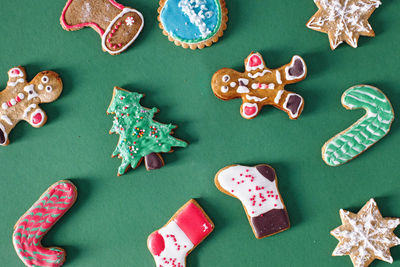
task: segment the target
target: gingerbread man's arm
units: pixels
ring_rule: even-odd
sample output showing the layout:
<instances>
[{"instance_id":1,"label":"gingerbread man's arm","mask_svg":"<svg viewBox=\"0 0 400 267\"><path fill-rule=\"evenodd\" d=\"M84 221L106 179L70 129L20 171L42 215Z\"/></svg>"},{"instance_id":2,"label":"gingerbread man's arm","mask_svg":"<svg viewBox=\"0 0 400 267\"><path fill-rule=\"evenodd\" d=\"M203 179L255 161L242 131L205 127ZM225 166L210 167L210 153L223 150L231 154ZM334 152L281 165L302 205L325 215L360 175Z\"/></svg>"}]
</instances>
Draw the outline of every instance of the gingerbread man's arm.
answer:
<instances>
[{"instance_id":1,"label":"gingerbread man's arm","mask_svg":"<svg viewBox=\"0 0 400 267\"><path fill-rule=\"evenodd\" d=\"M20 66L16 67L15 67L9 70L8 73L9 78L7 84L8 87L14 87L19 84L25 84L26 82L26 73L24 68Z\"/></svg>"},{"instance_id":2,"label":"gingerbread man's arm","mask_svg":"<svg viewBox=\"0 0 400 267\"><path fill-rule=\"evenodd\" d=\"M304 80L307 74L307 68L304 60L299 56L295 55L294 57L293 55L291 62L281 67L276 70L279 74L276 74L276 77L279 84L279 80L280 81L284 84L289 84L296 83L300 81Z\"/></svg>"}]
</instances>

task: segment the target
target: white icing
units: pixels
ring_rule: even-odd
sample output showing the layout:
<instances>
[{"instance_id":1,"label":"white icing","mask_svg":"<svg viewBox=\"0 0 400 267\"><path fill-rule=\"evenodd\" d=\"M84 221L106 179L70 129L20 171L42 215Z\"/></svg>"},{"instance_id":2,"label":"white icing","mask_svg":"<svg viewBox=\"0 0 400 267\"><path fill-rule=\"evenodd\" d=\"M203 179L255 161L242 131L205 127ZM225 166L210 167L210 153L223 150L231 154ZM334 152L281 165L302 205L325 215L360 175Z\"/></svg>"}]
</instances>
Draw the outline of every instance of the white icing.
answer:
<instances>
[{"instance_id":1,"label":"white icing","mask_svg":"<svg viewBox=\"0 0 400 267\"><path fill-rule=\"evenodd\" d=\"M279 195L276 182L276 179L272 182L259 173L255 167L251 167L236 165L228 168L220 172L217 178L219 183L222 188L239 199L242 203L250 217L255 217L265 213L273 209L283 209L284 207Z\"/></svg>"},{"instance_id":2,"label":"white icing","mask_svg":"<svg viewBox=\"0 0 400 267\"><path fill-rule=\"evenodd\" d=\"M28 113L33 109L36 108L37 105L35 104L31 104L24 110L23 117L24 118L26 118Z\"/></svg>"},{"instance_id":3,"label":"white icing","mask_svg":"<svg viewBox=\"0 0 400 267\"><path fill-rule=\"evenodd\" d=\"M231 82L230 85L231 87L235 87L236 86L236 82Z\"/></svg>"},{"instance_id":4,"label":"white icing","mask_svg":"<svg viewBox=\"0 0 400 267\"><path fill-rule=\"evenodd\" d=\"M106 51L111 54L116 54L120 53L125 50L128 46L132 44L132 42L136 39L143 28L144 24L144 19L141 13L134 9L128 8L124 8L119 15L118 15L112 20L102 36L102 42L101 42L103 50ZM116 21L128 12L136 12L139 17L140 17L142 21L141 25L136 34L127 44L116 51L112 51L108 49L106 45L105 46L107 36L112 29L113 26Z\"/></svg>"},{"instance_id":5,"label":"white icing","mask_svg":"<svg viewBox=\"0 0 400 267\"><path fill-rule=\"evenodd\" d=\"M291 93L289 93L286 97L283 107L290 112L291 116L294 118L296 118L298 115L298 113L301 107L303 102L303 98L297 94ZM289 108L288 110L287 105L288 101L292 95L295 95L300 97L301 101L299 104L297 109L295 113L293 113Z\"/></svg>"},{"instance_id":6,"label":"white icing","mask_svg":"<svg viewBox=\"0 0 400 267\"><path fill-rule=\"evenodd\" d=\"M11 99L10 102L13 106L17 103L15 99Z\"/></svg>"},{"instance_id":7,"label":"white icing","mask_svg":"<svg viewBox=\"0 0 400 267\"><path fill-rule=\"evenodd\" d=\"M343 1L335 0L313 0L320 5L323 10L322 15L317 17L315 15L307 24L308 27L315 30L320 30L327 25L332 32L329 32L330 40L333 49L343 42L344 36L348 40L350 45L357 48L358 33L372 32L372 28L365 17L366 14L370 13L372 9L377 8L381 5L381 1L377 0L360 0L355 3L348 0Z\"/></svg>"},{"instance_id":8,"label":"white icing","mask_svg":"<svg viewBox=\"0 0 400 267\"><path fill-rule=\"evenodd\" d=\"M282 95L284 92L284 90L279 90L274 100L274 103L277 104L278 104L280 100Z\"/></svg>"},{"instance_id":9,"label":"white icing","mask_svg":"<svg viewBox=\"0 0 400 267\"><path fill-rule=\"evenodd\" d=\"M270 85L269 83L267 89L271 89L271 90L275 89L275 84L274 83L270 83Z\"/></svg>"},{"instance_id":10,"label":"white icing","mask_svg":"<svg viewBox=\"0 0 400 267\"><path fill-rule=\"evenodd\" d=\"M8 107L7 103L3 102L5 103L2 103L2 108L5 110L9 109L8 108Z\"/></svg>"},{"instance_id":11,"label":"white icing","mask_svg":"<svg viewBox=\"0 0 400 267\"><path fill-rule=\"evenodd\" d=\"M14 87L15 86L19 83L23 83L24 81L24 79L22 78L17 79L15 82L8 82L7 85L10 86Z\"/></svg>"},{"instance_id":12,"label":"white icing","mask_svg":"<svg viewBox=\"0 0 400 267\"><path fill-rule=\"evenodd\" d=\"M4 138L5 140L3 144L1 144L0 145L4 145L6 142L7 144L8 136L8 135L6 131L5 132L5 128L0 122L0 128L2 131L4 135Z\"/></svg>"},{"instance_id":13,"label":"white icing","mask_svg":"<svg viewBox=\"0 0 400 267\"><path fill-rule=\"evenodd\" d=\"M245 85L248 85L249 81L248 79L239 78L238 80L240 85L240 81L241 82Z\"/></svg>"},{"instance_id":14,"label":"white icing","mask_svg":"<svg viewBox=\"0 0 400 267\"><path fill-rule=\"evenodd\" d=\"M266 70L261 71L263 72L258 72L254 74L248 73L248 76L252 78L262 77L263 76L267 73L271 73L271 71L264 69Z\"/></svg>"},{"instance_id":15,"label":"white icing","mask_svg":"<svg viewBox=\"0 0 400 267\"><path fill-rule=\"evenodd\" d=\"M227 93L229 89L227 86L222 86L221 89L222 94L223 93Z\"/></svg>"},{"instance_id":16,"label":"white icing","mask_svg":"<svg viewBox=\"0 0 400 267\"><path fill-rule=\"evenodd\" d=\"M278 83L278 84L282 84L281 75L279 71L276 71L276 79Z\"/></svg>"},{"instance_id":17,"label":"white icing","mask_svg":"<svg viewBox=\"0 0 400 267\"><path fill-rule=\"evenodd\" d=\"M12 121L10 119L7 115L1 115L1 119L10 125L13 125Z\"/></svg>"},{"instance_id":18,"label":"white icing","mask_svg":"<svg viewBox=\"0 0 400 267\"><path fill-rule=\"evenodd\" d=\"M226 74L226 75L223 76L222 79L223 82L229 82L230 78L230 76Z\"/></svg>"},{"instance_id":19,"label":"white icing","mask_svg":"<svg viewBox=\"0 0 400 267\"><path fill-rule=\"evenodd\" d=\"M170 262L174 260L175 266L179 265L185 267L185 259L187 254L194 246L190 239L186 235L176 223L173 219L172 221L158 231L159 234L163 237L165 244L165 249L161 252L159 256L153 255L155 261L157 266L173 266L164 262L163 258L167 259ZM178 245L181 246L178 251ZM177 241L175 243L174 237ZM173 237L170 236L173 235Z\"/></svg>"},{"instance_id":20,"label":"white icing","mask_svg":"<svg viewBox=\"0 0 400 267\"><path fill-rule=\"evenodd\" d=\"M257 116L258 109L258 105L254 103L244 103L242 106L242 116L246 118L251 118L255 116L256 114ZM251 108L255 108L255 112L253 114L247 115L245 112L246 107Z\"/></svg>"},{"instance_id":21,"label":"white icing","mask_svg":"<svg viewBox=\"0 0 400 267\"><path fill-rule=\"evenodd\" d=\"M341 241L335 249L332 255L335 256L351 255L355 267L364 267L370 260L372 255L374 257L390 263L394 262L390 254L389 248L400 244L400 239L393 234L393 230L400 224L400 219L383 218L378 209L375 201L371 198L358 214L356 215L342 209L340 211L340 215L342 222L346 227L341 226L331 231L331 234Z\"/></svg>"},{"instance_id":22,"label":"white icing","mask_svg":"<svg viewBox=\"0 0 400 267\"><path fill-rule=\"evenodd\" d=\"M245 86L239 86L237 89L237 93L249 93L250 92L248 88Z\"/></svg>"},{"instance_id":23,"label":"white icing","mask_svg":"<svg viewBox=\"0 0 400 267\"><path fill-rule=\"evenodd\" d=\"M38 87L39 90L43 90L44 86L41 84L39 84Z\"/></svg>"},{"instance_id":24,"label":"white icing","mask_svg":"<svg viewBox=\"0 0 400 267\"><path fill-rule=\"evenodd\" d=\"M24 99L25 95L22 93L18 93L17 97L18 96L22 101Z\"/></svg>"},{"instance_id":25,"label":"white icing","mask_svg":"<svg viewBox=\"0 0 400 267\"><path fill-rule=\"evenodd\" d=\"M49 80L50 79L46 76L43 76L41 79L42 83L46 84Z\"/></svg>"},{"instance_id":26,"label":"white icing","mask_svg":"<svg viewBox=\"0 0 400 267\"><path fill-rule=\"evenodd\" d=\"M24 91L28 93L28 100L31 100L33 98L38 96L38 95L34 89L34 85L32 84L24 87ZM33 93L30 93L31 92Z\"/></svg>"},{"instance_id":27,"label":"white icing","mask_svg":"<svg viewBox=\"0 0 400 267\"><path fill-rule=\"evenodd\" d=\"M128 26L132 26L135 22L133 17L131 15L129 18L128 16L125 20L126 25Z\"/></svg>"},{"instance_id":28,"label":"white icing","mask_svg":"<svg viewBox=\"0 0 400 267\"><path fill-rule=\"evenodd\" d=\"M299 79L305 76L306 73L305 68L305 64L302 58L296 55L297 56L293 56L292 60L292 64L288 66L285 68L286 80L292 80ZM296 60L300 60L302 63L304 69L302 75L298 76L291 76L289 73L289 69L295 65Z\"/></svg>"},{"instance_id":29,"label":"white icing","mask_svg":"<svg viewBox=\"0 0 400 267\"><path fill-rule=\"evenodd\" d=\"M14 77L12 78L17 77L24 77L24 75L21 69L19 68L14 68L10 70L8 74L9 74L9 77ZM19 72L19 74L15 74L11 72L14 70L18 70Z\"/></svg>"},{"instance_id":30,"label":"white icing","mask_svg":"<svg viewBox=\"0 0 400 267\"><path fill-rule=\"evenodd\" d=\"M260 97L246 95L246 99L255 101L257 102L261 102L267 99L269 97L259 98Z\"/></svg>"},{"instance_id":31,"label":"white icing","mask_svg":"<svg viewBox=\"0 0 400 267\"><path fill-rule=\"evenodd\" d=\"M251 86L252 89L258 89L259 85L259 83L253 83Z\"/></svg>"},{"instance_id":32,"label":"white icing","mask_svg":"<svg viewBox=\"0 0 400 267\"><path fill-rule=\"evenodd\" d=\"M208 29L206 23L205 24L206 14L207 12L207 16L211 16L214 14L210 11L208 11L207 7L204 0L182 0L178 3L178 7L180 7L184 14L189 18L190 22L196 26L200 32L202 38L205 38L212 33L210 29ZM200 9L197 13L195 9L198 9L199 7Z\"/></svg>"}]
</instances>

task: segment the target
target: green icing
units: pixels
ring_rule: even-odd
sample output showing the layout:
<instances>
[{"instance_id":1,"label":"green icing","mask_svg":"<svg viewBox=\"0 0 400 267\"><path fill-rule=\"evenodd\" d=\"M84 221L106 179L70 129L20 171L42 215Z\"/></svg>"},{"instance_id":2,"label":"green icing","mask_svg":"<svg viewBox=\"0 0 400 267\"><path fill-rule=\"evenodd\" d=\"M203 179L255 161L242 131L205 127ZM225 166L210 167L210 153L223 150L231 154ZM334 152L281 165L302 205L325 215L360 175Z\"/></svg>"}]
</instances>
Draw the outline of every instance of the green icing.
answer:
<instances>
[{"instance_id":1,"label":"green icing","mask_svg":"<svg viewBox=\"0 0 400 267\"><path fill-rule=\"evenodd\" d=\"M113 157L118 156L123 160L118 170L119 175L124 174L129 165L135 168L143 157L151 153L170 152L172 147L186 147L187 143L181 140L175 138L170 135L172 130L177 127L171 124L163 124L153 120L154 115L157 111L157 108L148 109L141 106L139 102L143 95L138 93L125 91L125 90L114 88L114 96L107 112L114 114L114 120L110 133L118 133L120 137L116 148L112 154Z\"/></svg>"},{"instance_id":2,"label":"green icing","mask_svg":"<svg viewBox=\"0 0 400 267\"><path fill-rule=\"evenodd\" d=\"M322 156L326 163L331 166L337 166L349 161L363 152L382 138L389 132L391 124L394 118L394 113L390 102L384 94L377 88L365 85L359 85L346 90L342 98L342 103L346 108L353 109L362 108L367 111L366 115L359 120L345 131L337 135L328 141L323 148L322 152Z\"/></svg>"}]
</instances>

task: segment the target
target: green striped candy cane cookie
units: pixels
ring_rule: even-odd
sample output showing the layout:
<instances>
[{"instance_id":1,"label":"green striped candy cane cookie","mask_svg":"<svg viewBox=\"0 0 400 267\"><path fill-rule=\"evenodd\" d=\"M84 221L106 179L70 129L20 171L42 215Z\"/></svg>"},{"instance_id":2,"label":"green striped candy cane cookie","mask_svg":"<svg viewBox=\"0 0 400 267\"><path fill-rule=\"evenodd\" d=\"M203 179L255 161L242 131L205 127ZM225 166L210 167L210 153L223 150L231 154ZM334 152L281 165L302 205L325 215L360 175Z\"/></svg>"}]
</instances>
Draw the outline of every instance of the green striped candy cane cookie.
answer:
<instances>
[{"instance_id":1,"label":"green striped candy cane cookie","mask_svg":"<svg viewBox=\"0 0 400 267\"><path fill-rule=\"evenodd\" d=\"M347 162L358 156L382 138L389 132L394 116L394 112L390 102L383 92L373 86L365 85L357 85L346 90L342 96L341 103L347 109L355 109L362 108L366 110L366 114L354 124L342 132L338 134L326 142L322 149L322 158L329 166L337 166Z\"/></svg>"}]
</instances>

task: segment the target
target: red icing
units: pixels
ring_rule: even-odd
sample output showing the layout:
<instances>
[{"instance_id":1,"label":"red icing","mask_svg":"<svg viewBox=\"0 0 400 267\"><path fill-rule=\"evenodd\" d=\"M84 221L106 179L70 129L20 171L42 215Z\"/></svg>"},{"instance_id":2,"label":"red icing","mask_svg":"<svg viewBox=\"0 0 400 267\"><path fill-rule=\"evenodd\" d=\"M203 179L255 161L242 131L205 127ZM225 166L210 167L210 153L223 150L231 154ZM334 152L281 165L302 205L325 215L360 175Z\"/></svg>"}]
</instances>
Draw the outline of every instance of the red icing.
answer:
<instances>
[{"instance_id":1,"label":"red icing","mask_svg":"<svg viewBox=\"0 0 400 267\"><path fill-rule=\"evenodd\" d=\"M250 116L256 113L257 112L257 108L255 106L249 107L250 106L245 106L244 111L244 113L248 116Z\"/></svg>"},{"instance_id":2,"label":"red icing","mask_svg":"<svg viewBox=\"0 0 400 267\"><path fill-rule=\"evenodd\" d=\"M197 206L191 202L173 219L177 224L188 237L195 246L199 244L213 229L213 227L210 222L206 217L202 210Z\"/></svg>"},{"instance_id":3,"label":"red icing","mask_svg":"<svg viewBox=\"0 0 400 267\"><path fill-rule=\"evenodd\" d=\"M40 112L36 114L32 117L32 123L36 125L41 123L43 119L43 117L41 113Z\"/></svg>"},{"instance_id":4,"label":"red icing","mask_svg":"<svg viewBox=\"0 0 400 267\"><path fill-rule=\"evenodd\" d=\"M251 56L249 60L249 66L252 67L256 67L262 64L262 60L261 59L258 55L255 54Z\"/></svg>"},{"instance_id":5,"label":"red icing","mask_svg":"<svg viewBox=\"0 0 400 267\"><path fill-rule=\"evenodd\" d=\"M21 72L17 69L13 69L12 72L14 74L19 75L20 73Z\"/></svg>"},{"instance_id":6,"label":"red icing","mask_svg":"<svg viewBox=\"0 0 400 267\"><path fill-rule=\"evenodd\" d=\"M150 250L153 255L159 256L161 253L165 248L165 243L163 237L157 232L155 232L151 234L148 239L148 245Z\"/></svg>"}]
</instances>

